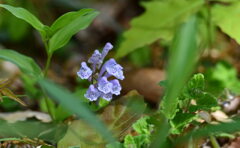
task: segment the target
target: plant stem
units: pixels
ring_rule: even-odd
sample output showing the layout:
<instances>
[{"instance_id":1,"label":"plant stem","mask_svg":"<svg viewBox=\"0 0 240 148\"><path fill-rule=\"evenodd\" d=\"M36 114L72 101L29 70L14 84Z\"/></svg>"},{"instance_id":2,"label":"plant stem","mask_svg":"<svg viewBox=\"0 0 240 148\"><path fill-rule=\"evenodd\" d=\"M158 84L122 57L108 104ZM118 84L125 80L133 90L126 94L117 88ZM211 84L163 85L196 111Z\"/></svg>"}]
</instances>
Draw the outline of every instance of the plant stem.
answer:
<instances>
[{"instance_id":1,"label":"plant stem","mask_svg":"<svg viewBox=\"0 0 240 148\"><path fill-rule=\"evenodd\" d=\"M48 70L49 69L52 57L52 54L48 54L46 65L44 71L44 77L46 77L47 76Z\"/></svg>"},{"instance_id":2,"label":"plant stem","mask_svg":"<svg viewBox=\"0 0 240 148\"><path fill-rule=\"evenodd\" d=\"M49 99L45 92L44 93L44 99L47 109L47 110L51 117L54 122L55 118L53 110L51 110L51 108L50 104Z\"/></svg>"},{"instance_id":3,"label":"plant stem","mask_svg":"<svg viewBox=\"0 0 240 148\"><path fill-rule=\"evenodd\" d=\"M210 138L210 140L212 144L213 148L220 148L220 147L215 137L211 135Z\"/></svg>"},{"instance_id":4,"label":"plant stem","mask_svg":"<svg viewBox=\"0 0 240 148\"><path fill-rule=\"evenodd\" d=\"M46 42L44 42L45 49L47 54L47 59L44 71L44 77L46 78L47 76L51 61L52 57L52 53L49 53L48 48L48 43ZM50 115L53 121L54 119L55 121L54 113L51 109L51 108L50 104L49 99L45 91L43 89L45 103L47 108L48 112Z\"/></svg>"}]
</instances>

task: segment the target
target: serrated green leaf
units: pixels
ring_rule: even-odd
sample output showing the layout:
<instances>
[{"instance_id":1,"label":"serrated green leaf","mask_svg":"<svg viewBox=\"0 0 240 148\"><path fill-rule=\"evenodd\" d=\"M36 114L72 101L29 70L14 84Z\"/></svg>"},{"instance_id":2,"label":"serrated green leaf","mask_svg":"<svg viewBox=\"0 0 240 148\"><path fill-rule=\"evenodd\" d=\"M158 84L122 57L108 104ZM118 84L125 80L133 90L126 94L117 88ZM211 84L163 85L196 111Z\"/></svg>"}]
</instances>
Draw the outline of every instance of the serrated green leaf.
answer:
<instances>
[{"instance_id":1,"label":"serrated green leaf","mask_svg":"<svg viewBox=\"0 0 240 148\"><path fill-rule=\"evenodd\" d=\"M37 30L41 32L43 31L44 26L35 16L25 9L24 8L9 6L11 5L1 4L0 3L0 7L4 8L5 9L11 13L18 18L23 20L30 24L32 26Z\"/></svg>"},{"instance_id":2,"label":"serrated green leaf","mask_svg":"<svg viewBox=\"0 0 240 148\"><path fill-rule=\"evenodd\" d=\"M214 68L209 71L208 79L209 85L208 84L209 89L214 89L212 90L219 89L219 93L218 94L222 92L225 89L227 89L236 94L240 94L240 81L238 78L237 72L235 68L222 63L218 63ZM214 86L214 87L212 86L213 84Z\"/></svg>"},{"instance_id":3,"label":"serrated green leaf","mask_svg":"<svg viewBox=\"0 0 240 148\"><path fill-rule=\"evenodd\" d=\"M178 112L173 120L171 120L171 123L170 121L172 127L171 132L173 134L180 134L185 127L194 120L195 120L197 116L195 115L197 114L191 113L186 113Z\"/></svg>"},{"instance_id":4,"label":"serrated green leaf","mask_svg":"<svg viewBox=\"0 0 240 148\"><path fill-rule=\"evenodd\" d=\"M32 58L28 57L17 52L12 50L4 49L2 50L0 50L0 59L6 60L11 62L19 67L22 72L35 78L38 78L42 76L42 73L40 68L35 62Z\"/></svg>"},{"instance_id":5,"label":"serrated green leaf","mask_svg":"<svg viewBox=\"0 0 240 148\"><path fill-rule=\"evenodd\" d=\"M163 112L168 119L172 119L177 111L178 97L186 82L191 74L196 63L199 50L197 47L196 37L197 33L197 24L196 17L192 17L187 23L182 26L180 30L176 34L175 40L174 40L170 51L170 55L167 76L167 87L165 96L161 104L161 108Z\"/></svg>"},{"instance_id":6,"label":"serrated green leaf","mask_svg":"<svg viewBox=\"0 0 240 148\"><path fill-rule=\"evenodd\" d=\"M24 106L27 106L24 102L15 95L12 91L7 88L1 88L0 91L2 94L17 102Z\"/></svg>"},{"instance_id":7,"label":"serrated green leaf","mask_svg":"<svg viewBox=\"0 0 240 148\"><path fill-rule=\"evenodd\" d=\"M200 7L204 4L204 0L196 0L192 1L184 0L180 0L176 1L154 1L142 3L146 10L143 14L135 18L131 23L131 28L125 32L123 36L125 40L121 43L116 55L117 58L120 58L139 48L150 44L159 39L169 40L172 38L177 26L182 23L192 14L199 10Z\"/></svg>"},{"instance_id":8,"label":"serrated green leaf","mask_svg":"<svg viewBox=\"0 0 240 148\"><path fill-rule=\"evenodd\" d=\"M147 11L142 15L136 19L133 20L131 24L134 26L143 28L158 29L166 26L166 24L170 26L173 22L187 14L193 11L193 12L197 11L194 9L197 9L204 4L204 0L195 0L191 1L187 0L174 0L176 1L163 2L157 1L147 2L143 3L143 5L146 9Z\"/></svg>"},{"instance_id":9,"label":"serrated green leaf","mask_svg":"<svg viewBox=\"0 0 240 148\"><path fill-rule=\"evenodd\" d=\"M200 109L206 110L210 110L214 107L217 107L218 105L217 98L216 98L212 95L208 93L203 93L200 97L196 99L197 107Z\"/></svg>"},{"instance_id":10,"label":"serrated green leaf","mask_svg":"<svg viewBox=\"0 0 240 148\"><path fill-rule=\"evenodd\" d=\"M191 89L198 89L203 91L205 86L205 84L204 75L200 73L199 74L195 74L188 83L188 88Z\"/></svg>"},{"instance_id":11,"label":"serrated green leaf","mask_svg":"<svg viewBox=\"0 0 240 148\"><path fill-rule=\"evenodd\" d=\"M239 26L240 22L240 1L233 3L230 5L214 5L212 8L212 18L215 24L219 26L223 32L224 32L232 38L235 39L240 45L240 30Z\"/></svg>"},{"instance_id":12,"label":"serrated green leaf","mask_svg":"<svg viewBox=\"0 0 240 148\"><path fill-rule=\"evenodd\" d=\"M147 116L145 117L144 117L140 119L135 123L133 125L133 129L139 134L145 134L150 135L151 132L150 129L151 131L149 123L146 121L150 118Z\"/></svg>"},{"instance_id":13,"label":"serrated green leaf","mask_svg":"<svg viewBox=\"0 0 240 148\"><path fill-rule=\"evenodd\" d=\"M139 148L140 146L140 144L136 142L135 141L134 137L130 135L127 135L124 140L124 148Z\"/></svg>"},{"instance_id":14,"label":"serrated green leaf","mask_svg":"<svg viewBox=\"0 0 240 148\"><path fill-rule=\"evenodd\" d=\"M49 43L49 52L52 53L58 49L62 47L67 44L67 43L71 38L73 35L89 26L93 20L99 13L96 11L92 9L83 9L81 13L81 9L79 12L80 14L76 17L74 13L74 18L76 19L72 20L68 25L62 18L59 19L53 27L54 30L56 30L60 28L61 27L63 27L59 30L50 38ZM68 14L69 15L62 17L65 18L71 16ZM66 25L64 28L62 25ZM72 12L71 15L73 14Z\"/></svg>"}]
</instances>

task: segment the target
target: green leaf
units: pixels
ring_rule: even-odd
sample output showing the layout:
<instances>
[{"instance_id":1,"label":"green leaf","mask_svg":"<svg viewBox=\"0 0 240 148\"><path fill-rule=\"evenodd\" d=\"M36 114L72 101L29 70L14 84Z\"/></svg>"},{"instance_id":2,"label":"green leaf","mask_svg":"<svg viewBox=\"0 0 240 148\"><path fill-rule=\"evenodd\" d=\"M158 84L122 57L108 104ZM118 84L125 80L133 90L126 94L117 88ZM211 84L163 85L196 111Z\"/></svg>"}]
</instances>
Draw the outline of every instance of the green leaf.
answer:
<instances>
[{"instance_id":1,"label":"green leaf","mask_svg":"<svg viewBox=\"0 0 240 148\"><path fill-rule=\"evenodd\" d=\"M224 123L220 123L216 125L211 125L211 124L204 127L200 128L196 130L192 130L192 131L187 133L187 134L183 136L179 136L174 142L174 143L173 147L177 147L176 146L187 141L192 137L196 140L202 137L206 137L215 133L223 132L228 133L234 133L238 131L240 131L240 125L239 127L240 121L240 120L238 117L237 119L233 119L233 121L231 122Z\"/></svg>"},{"instance_id":2,"label":"green leaf","mask_svg":"<svg viewBox=\"0 0 240 148\"><path fill-rule=\"evenodd\" d=\"M130 135L127 135L124 140L124 148L139 148L140 146L140 144L136 142L135 141L134 137Z\"/></svg>"},{"instance_id":3,"label":"green leaf","mask_svg":"<svg viewBox=\"0 0 240 148\"><path fill-rule=\"evenodd\" d=\"M225 65L221 63L218 63L215 68L213 68L211 72L209 78L210 76L211 81L216 81L220 83L220 87L221 86L224 88L226 88L237 94L240 94L240 79L239 81L236 69L230 66Z\"/></svg>"},{"instance_id":4,"label":"green leaf","mask_svg":"<svg viewBox=\"0 0 240 148\"><path fill-rule=\"evenodd\" d=\"M200 73L199 74L195 74L188 83L188 89L193 89L194 88L195 89L202 90L203 92L205 85L204 75Z\"/></svg>"},{"instance_id":5,"label":"green leaf","mask_svg":"<svg viewBox=\"0 0 240 148\"><path fill-rule=\"evenodd\" d=\"M129 55L129 59L131 60L131 64L132 63L138 67L142 67L147 66L151 64L151 49L147 47L143 47L143 48L137 50L133 52Z\"/></svg>"},{"instance_id":6,"label":"green leaf","mask_svg":"<svg viewBox=\"0 0 240 148\"><path fill-rule=\"evenodd\" d=\"M66 131L67 126L63 124L48 123L44 123L35 121L21 121L13 123L9 123L5 121L1 120L0 121L0 136L3 137L8 138L12 138L12 137L25 139L27 138L32 139L36 138L50 142L55 143L62 138ZM32 129L30 130L25 130L27 129Z\"/></svg>"},{"instance_id":7,"label":"green leaf","mask_svg":"<svg viewBox=\"0 0 240 148\"><path fill-rule=\"evenodd\" d=\"M51 38L49 41L49 52L52 53L58 49L66 45L73 35L84 29L90 25L90 24L93 20L93 19L100 13L92 9L84 9L77 12L76 13L78 14L72 13L68 14L59 18L53 25L52 28L54 31L58 30ZM68 22L70 18L75 20L72 20L69 24ZM64 19L66 18L67 20L65 21Z\"/></svg>"},{"instance_id":8,"label":"green leaf","mask_svg":"<svg viewBox=\"0 0 240 148\"><path fill-rule=\"evenodd\" d=\"M89 13L95 11L92 9L81 9L81 10L74 12L70 12L66 13L58 18L51 26L50 28L52 33L53 34L54 34L59 30L63 28L71 23L73 22L71 21L78 19L80 17L84 17L82 16L87 15ZM85 18L81 18L83 19Z\"/></svg>"},{"instance_id":9,"label":"green leaf","mask_svg":"<svg viewBox=\"0 0 240 148\"><path fill-rule=\"evenodd\" d=\"M8 5L4 4L0 4L0 8L1 7L5 9L11 13L18 18L23 20L30 24L32 26L37 30L41 32L43 31L44 26L35 16L25 9L23 8L15 7Z\"/></svg>"},{"instance_id":10,"label":"green leaf","mask_svg":"<svg viewBox=\"0 0 240 148\"><path fill-rule=\"evenodd\" d=\"M43 79L38 82L40 85L52 99L59 102L62 106L70 112L75 114L82 118L84 120L91 126L97 130L103 136L107 142L111 142L115 141L111 134L103 123L93 114L85 104L73 95L68 91L66 89L62 88L55 84L49 81Z\"/></svg>"},{"instance_id":11,"label":"green leaf","mask_svg":"<svg viewBox=\"0 0 240 148\"><path fill-rule=\"evenodd\" d=\"M114 142L116 143L107 144L106 147L107 148L123 148L123 144L119 142Z\"/></svg>"},{"instance_id":12,"label":"green leaf","mask_svg":"<svg viewBox=\"0 0 240 148\"><path fill-rule=\"evenodd\" d=\"M212 8L212 18L214 22L215 23L220 27L223 32L224 32L232 38L235 39L240 45L240 29L238 24L240 23L240 1L236 2L231 5L214 5Z\"/></svg>"},{"instance_id":13,"label":"green leaf","mask_svg":"<svg viewBox=\"0 0 240 148\"><path fill-rule=\"evenodd\" d=\"M150 124L146 121L150 119L149 118L147 115L146 117L144 117L140 119L135 123L133 125L133 129L139 134L145 134L150 135L151 133L150 129L151 131Z\"/></svg>"},{"instance_id":14,"label":"green leaf","mask_svg":"<svg viewBox=\"0 0 240 148\"><path fill-rule=\"evenodd\" d=\"M217 98L216 98L212 95L208 93L203 93L200 98L197 98L196 100L197 106L199 109L200 111L200 109L205 110L211 110L213 108L218 106Z\"/></svg>"},{"instance_id":15,"label":"green leaf","mask_svg":"<svg viewBox=\"0 0 240 148\"><path fill-rule=\"evenodd\" d=\"M106 107L102 109L99 113L100 113L99 117L107 126L112 132L116 138L117 138L121 141L127 134L131 129L131 125L142 115L130 110L131 109L131 100L140 100L144 99L140 95L133 92L130 92L129 94L117 100L112 102ZM67 133L64 137L59 143L59 148L64 148L70 146L79 146L83 147L86 146L97 147L102 148L100 147L105 147L105 144L103 139L100 134L98 134L93 128L92 129L88 123L81 121L83 120L77 120L79 121L75 121L71 124ZM107 146L116 146L114 147L120 146L115 142L111 143ZM144 108L139 107L138 110L143 110Z\"/></svg>"},{"instance_id":16,"label":"green leaf","mask_svg":"<svg viewBox=\"0 0 240 148\"><path fill-rule=\"evenodd\" d=\"M178 0L173 1L155 1L147 2L143 3L144 8L146 9L145 13L134 19L131 23L131 29L125 32L123 36L126 39L121 43L116 55L117 58L120 58L139 48L150 44L159 39L169 40L172 38L177 26L182 23L192 14L199 10L200 7L204 4L204 0L195 0L190 2L187 0Z\"/></svg>"},{"instance_id":17,"label":"green leaf","mask_svg":"<svg viewBox=\"0 0 240 148\"><path fill-rule=\"evenodd\" d=\"M33 77L38 78L42 76L42 73L40 68L35 62L32 58L28 57L17 52L16 51L4 49L5 50L0 50L0 59L6 60L11 62L15 64L19 67L22 72Z\"/></svg>"},{"instance_id":18,"label":"green leaf","mask_svg":"<svg viewBox=\"0 0 240 148\"><path fill-rule=\"evenodd\" d=\"M197 118L196 114L192 113L186 113L178 112L173 120L171 120L171 123L170 121L172 127L171 132L173 134L180 134L185 127L188 126L189 122L190 123Z\"/></svg>"},{"instance_id":19,"label":"green leaf","mask_svg":"<svg viewBox=\"0 0 240 148\"><path fill-rule=\"evenodd\" d=\"M99 133L98 133L92 128L91 128L89 124L80 120L75 120L69 125L67 133L64 136L58 143L58 148L67 148L71 146L73 146L78 147L76 146L83 147L93 147L104 148L105 143L104 140Z\"/></svg>"},{"instance_id":20,"label":"green leaf","mask_svg":"<svg viewBox=\"0 0 240 148\"><path fill-rule=\"evenodd\" d=\"M197 30L196 23L197 25L196 17L192 17L186 24L184 24L176 34L175 40L173 42L172 46L170 50L170 55L167 76L167 88L165 96L161 104L161 108L163 112L168 119L172 119L177 111L178 97L185 84L192 72L196 63L199 50L197 47L196 38Z\"/></svg>"},{"instance_id":21,"label":"green leaf","mask_svg":"<svg viewBox=\"0 0 240 148\"><path fill-rule=\"evenodd\" d=\"M101 115L100 116L103 121L105 121L109 128L114 134L115 137L117 137L122 140L125 135L127 135L127 134L133 123L137 121L141 116L145 110L146 106L143 100L143 97L140 95L135 91L131 91L131 92L115 101L111 102L108 106L104 108Z\"/></svg>"}]
</instances>

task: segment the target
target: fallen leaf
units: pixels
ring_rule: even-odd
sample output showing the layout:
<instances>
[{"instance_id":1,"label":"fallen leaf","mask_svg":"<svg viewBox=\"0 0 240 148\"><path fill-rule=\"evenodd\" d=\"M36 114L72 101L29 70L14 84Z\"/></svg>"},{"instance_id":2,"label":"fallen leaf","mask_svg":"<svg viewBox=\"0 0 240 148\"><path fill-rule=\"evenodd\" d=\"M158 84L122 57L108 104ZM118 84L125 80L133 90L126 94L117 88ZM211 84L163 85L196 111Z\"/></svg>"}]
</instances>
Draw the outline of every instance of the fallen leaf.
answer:
<instances>
[{"instance_id":1,"label":"fallen leaf","mask_svg":"<svg viewBox=\"0 0 240 148\"><path fill-rule=\"evenodd\" d=\"M20 111L12 113L0 113L0 118L9 122L10 123L14 123L18 121L24 121L28 119L28 118L32 118L34 117L39 120L43 122L51 122L51 118L48 114L40 112L33 111L27 110L29 111Z\"/></svg>"}]
</instances>

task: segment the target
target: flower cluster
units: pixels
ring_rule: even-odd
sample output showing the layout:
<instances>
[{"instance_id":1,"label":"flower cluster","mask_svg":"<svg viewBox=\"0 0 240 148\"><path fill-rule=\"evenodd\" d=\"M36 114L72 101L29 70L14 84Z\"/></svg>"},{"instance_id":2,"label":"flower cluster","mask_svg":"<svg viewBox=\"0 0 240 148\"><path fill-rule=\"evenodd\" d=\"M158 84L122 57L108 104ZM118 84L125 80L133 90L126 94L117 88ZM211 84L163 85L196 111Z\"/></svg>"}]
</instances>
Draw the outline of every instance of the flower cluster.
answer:
<instances>
[{"instance_id":1,"label":"flower cluster","mask_svg":"<svg viewBox=\"0 0 240 148\"><path fill-rule=\"evenodd\" d=\"M95 50L91 57L88 60L88 64L85 62L81 62L81 67L77 74L81 79L87 79L92 83L89 87L85 95L84 96L91 101L95 101L100 97L108 101L110 101L111 100L113 95L119 95L122 88L119 82L119 80L123 80L124 78L123 71L123 67L116 62L113 58L108 60L103 65L103 61L105 57L108 53L113 47L111 43L107 43L100 54L99 50ZM113 79L109 80L110 77L116 77ZM90 67L88 66L89 63Z\"/></svg>"}]
</instances>

